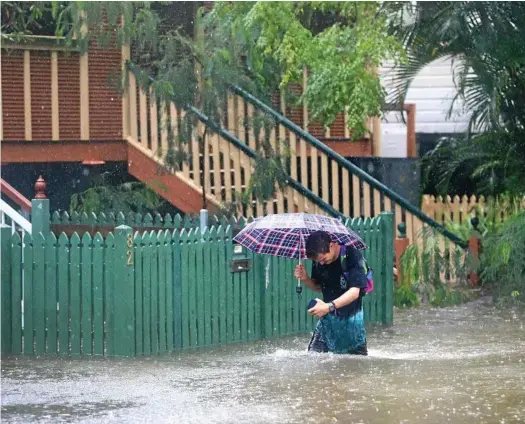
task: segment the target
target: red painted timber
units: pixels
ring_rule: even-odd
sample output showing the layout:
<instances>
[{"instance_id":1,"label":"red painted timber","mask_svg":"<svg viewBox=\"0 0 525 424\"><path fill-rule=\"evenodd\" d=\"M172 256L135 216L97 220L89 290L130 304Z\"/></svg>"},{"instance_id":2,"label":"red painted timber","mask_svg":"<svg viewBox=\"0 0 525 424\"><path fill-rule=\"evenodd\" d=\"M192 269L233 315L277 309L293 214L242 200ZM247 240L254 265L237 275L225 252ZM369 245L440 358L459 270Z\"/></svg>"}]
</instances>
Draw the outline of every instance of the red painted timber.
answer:
<instances>
[{"instance_id":1,"label":"red painted timber","mask_svg":"<svg viewBox=\"0 0 525 424\"><path fill-rule=\"evenodd\" d=\"M1 160L2 164L17 163L69 162L96 161L127 161L127 152L126 141L122 140L97 142L79 141L31 141L27 142L23 141L2 141L2 155Z\"/></svg>"},{"instance_id":2,"label":"red painted timber","mask_svg":"<svg viewBox=\"0 0 525 424\"><path fill-rule=\"evenodd\" d=\"M157 163L129 143L128 148L128 172L136 178L146 184L153 190L183 212L189 214L198 214L202 206L202 196L200 191L190 186L176 175L171 174L164 172L160 172ZM218 208L208 200L208 209L212 213L218 212Z\"/></svg>"},{"instance_id":3,"label":"red painted timber","mask_svg":"<svg viewBox=\"0 0 525 424\"><path fill-rule=\"evenodd\" d=\"M8 183L0 177L1 192L23 209L25 211L31 213L32 207L31 202L18 191Z\"/></svg>"}]
</instances>

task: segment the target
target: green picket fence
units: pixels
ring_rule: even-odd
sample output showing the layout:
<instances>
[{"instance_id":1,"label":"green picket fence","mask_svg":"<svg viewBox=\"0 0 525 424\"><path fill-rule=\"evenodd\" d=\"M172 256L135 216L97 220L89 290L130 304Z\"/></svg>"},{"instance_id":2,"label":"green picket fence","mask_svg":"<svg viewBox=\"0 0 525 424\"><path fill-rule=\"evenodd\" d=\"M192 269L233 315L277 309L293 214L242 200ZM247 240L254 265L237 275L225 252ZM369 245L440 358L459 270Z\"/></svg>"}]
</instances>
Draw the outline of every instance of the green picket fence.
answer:
<instances>
[{"instance_id":1,"label":"green picket fence","mask_svg":"<svg viewBox=\"0 0 525 424\"><path fill-rule=\"evenodd\" d=\"M41 234L33 236L26 234L23 241L16 232L13 236L2 227L2 353L34 355L55 354L76 356L89 355L126 356L128 351L122 350L126 343L123 339L129 336L129 323L125 321L125 310L131 306L125 302L129 287L125 286L125 277L129 272L125 265L126 247L125 232L119 229L104 240L99 233L93 238L87 233L81 238L75 233L70 239L63 234L57 239L52 232L45 237ZM22 251L24 259L22 264Z\"/></svg>"},{"instance_id":2,"label":"green picket fence","mask_svg":"<svg viewBox=\"0 0 525 424\"><path fill-rule=\"evenodd\" d=\"M306 293L300 300L295 293L295 281L292 277L295 262L277 258L265 258L245 251L242 255L252 261L250 272L231 273L231 261L234 257L232 240L233 226L208 228L203 234L198 228L170 233L169 231L136 233L134 239L135 351L136 355L167 352L178 349L247 341L305 331L312 328L313 319L306 314L306 306L313 293ZM165 284L171 280L174 284Z\"/></svg>"},{"instance_id":3,"label":"green picket fence","mask_svg":"<svg viewBox=\"0 0 525 424\"><path fill-rule=\"evenodd\" d=\"M179 349L247 341L307 332L313 329L315 321L306 311L309 299L320 295L305 289L300 299L296 293L293 271L296 261L253 254L244 250L241 256L235 254L232 241L234 226L209 227L203 234L197 229L153 231L133 234L131 227L119 226L104 239L101 234L66 237L63 233L57 238L52 234L20 237L9 233L9 228L2 228L2 354L90 356L131 356L164 353ZM359 233L368 245L365 256L375 272L375 291L364 298L365 318L368 324L393 324L393 265L392 214L384 214L372 219L355 219L346 223ZM252 262L248 272L231 272L231 260L245 256ZM242 226L245 221L241 220L235 225ZM22 267L22 249L25 263Z\"/></svg>"},{"instance_id":4,"label":"green picket fence","mask_svg":"<svg viewBox=\"0 0 525 424\"><path fill-rule=\"evenodd\" d=\"M266 337L277 336L306 331L312 327L313 320L307 318L306 307L308 301L314 294L307 289L300 300L294 291L296 282L293 278L294 261L257 255L245 251L240 257L247 257L252 265L248 272L231 273L230 264L233 258L232 227L214 227L202 234L197 230L182 231L179 241L181 248L177 257L181 265L175 279L177 294L176 298L181 300L179 326L176 333L180 334L176 346L181 348L255 340Z\"/></svg>"},{"instance_id":5,"label":"green picket fence","mask_svg":"<svg viewBox=\"0 0 525 424\"><path fill-rule=\"evenodd\" d=\"M121 212L115 213L81 213L73 212L71 215L66 212L59 212L55 211L50 218L50 224L54 232L59 234L64 227L75 227L81 230L88 231L93 228L95 229L108 227L112 228L122 225L126 225L133 228L178 229L189 229L198 227L200 223L200 217L196 216L175 214L176 215L167 214L163 215L159 214L152 215L148 213L144 214L130 212L126 214ZM213 215L209 217L209 226L228 225L236 226L239 221L247 222L245 218L237 219L233 217L217 216Z\"/></svg>"}]
</instances>

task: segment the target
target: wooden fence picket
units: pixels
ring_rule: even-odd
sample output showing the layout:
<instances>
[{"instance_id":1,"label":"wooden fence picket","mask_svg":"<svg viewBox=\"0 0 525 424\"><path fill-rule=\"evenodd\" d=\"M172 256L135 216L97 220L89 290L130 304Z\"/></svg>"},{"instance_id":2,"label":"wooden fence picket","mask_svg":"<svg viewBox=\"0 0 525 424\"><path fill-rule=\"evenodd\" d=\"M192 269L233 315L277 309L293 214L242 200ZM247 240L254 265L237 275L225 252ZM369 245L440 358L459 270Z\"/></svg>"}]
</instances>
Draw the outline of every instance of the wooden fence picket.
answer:
<instances>
[{"instance_id":1,"label":"wooden fence picket","mask_svg":"<svg viewBox=\"0 0 525 424\"><path fill-rule=\"evenodd\" d=\"M234 253L232 237L235 230L243 228L251 219L219 219L215 220L222 225L209 227L202 233L199 228L165 228L132 233L130 226L119 227L105 236L101 233L66 234L26 235L22 241L18 233L6 239L7 268L2 265L2 293L8 297L2 303L9 316L2 327L3 352L28 355L101 356L127 356L160 354L183 348L217 345L221 343L242 342L311 331L317 321L307 313L308 300L319 295L305 288L301 297L296 296L293 269L298 261L254 254L244 249ZM369 248L363 253L374 270L375 291L364 298L365 316L368 323L392 323L393 214L382 213L379 217L350 220L345 224L361 235ZM114 222L109 214L98 218L88 215L72 214L71 220L96 222L137 223L138 216L118 214ZM231 272L231 261L237 258L247 258L252 267L246 272ZM142 222L160 225L170 220L165 217L147 215L140 218ZM64 217L53 214L53 222L63 221ZM450 261L458 261L450 247ZM182 226L191 222L174 218ZM22 250L25 263L21 268Z\"/></svg>"}]
</instances>

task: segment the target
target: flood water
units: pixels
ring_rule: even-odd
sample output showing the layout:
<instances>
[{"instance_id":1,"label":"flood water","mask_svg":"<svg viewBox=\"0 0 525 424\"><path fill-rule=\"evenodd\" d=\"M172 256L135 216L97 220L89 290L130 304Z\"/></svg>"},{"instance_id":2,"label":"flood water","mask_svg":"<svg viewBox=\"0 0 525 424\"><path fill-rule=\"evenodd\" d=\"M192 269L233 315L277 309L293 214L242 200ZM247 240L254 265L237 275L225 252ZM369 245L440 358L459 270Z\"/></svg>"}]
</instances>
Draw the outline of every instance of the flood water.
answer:
<instances>
[{"instance_id":1,"label":"flood water","mask_svg":"<svg viewBox=\"0 0 525 424\"><path fill-rule=\"evenodd\" d=\"M369 357L305 353L308 335L276 340L203 349L148 359L112 360L105 359L75 360L10 358L2 361L2 422L11 423L33 422L60 423L399 423L506 423L525 422L525 317L509 311L503 312L493 309L486 298L455 308L396 311L394 328L369 330Z\"/></svg>"}]
</instances>

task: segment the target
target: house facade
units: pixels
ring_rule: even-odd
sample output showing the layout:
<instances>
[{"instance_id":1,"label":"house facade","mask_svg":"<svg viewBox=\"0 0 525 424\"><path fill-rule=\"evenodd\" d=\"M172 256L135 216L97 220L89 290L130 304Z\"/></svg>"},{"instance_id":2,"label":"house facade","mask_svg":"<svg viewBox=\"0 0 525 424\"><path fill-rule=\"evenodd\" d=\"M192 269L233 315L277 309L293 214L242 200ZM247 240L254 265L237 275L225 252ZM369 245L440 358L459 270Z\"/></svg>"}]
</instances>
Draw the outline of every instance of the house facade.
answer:
<instances>
[{"instance_id":1,"label":"house facade","mask_svg":"<svg viewBox=\"0 0 525 424\"><path fill-rule=\"evenodd\" d=\"M430 63L419 72L410 85L406 98L406 103L415 105L415 131L417 151L416 157L420 157L432 148L440 137L453 135L464 132L468 127L469 116L463 109L463 105L460 99L453 101L457 93L454 81L454 73L458 68L451 58L443 58ZM407 126L398 110L384 113L382 118L381 129L382 142L380 156L385 157L405 157L407 134ZM383 85L387 91L389 97L393 96L393 76L394 72L392 66L387 65L382 68L380 72Z\"/></svg>"}]
</instances>

